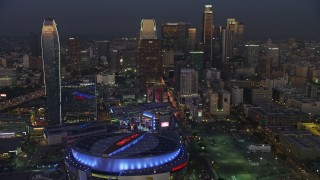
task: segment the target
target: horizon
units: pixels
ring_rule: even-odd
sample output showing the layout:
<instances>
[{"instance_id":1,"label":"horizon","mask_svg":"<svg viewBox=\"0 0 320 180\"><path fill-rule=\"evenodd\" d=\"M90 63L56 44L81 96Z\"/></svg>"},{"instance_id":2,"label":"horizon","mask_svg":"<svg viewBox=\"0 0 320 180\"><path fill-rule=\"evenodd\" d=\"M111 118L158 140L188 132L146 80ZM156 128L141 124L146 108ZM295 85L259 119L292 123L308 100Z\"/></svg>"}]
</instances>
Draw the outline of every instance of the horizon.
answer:
<instances>
[{"instance_id":1,"label":"horizon","mask_svg":"<svg viewBox=\"0 0 320 180\"><path fill-rule=\"evenodd\" d=\"M89 3L85 0L71 1L65 2L61 0L57 0L53 2L46 2L34 0L27 1L15 0L5 0L0 3L0 24L6 24L5 28L0 29L0 36L13 35L27 35L32 32L40 32L43 19L47 17L55 17L59 30L59 34L67 36L76 34L83 35L94 35L106 37L122 37L126 36L133 37L138 33L141 19L146 18L154 18L156 21L158 34L161 34L161 24L169 22L188 22L193 27L197 28L198 40L200 31L202 14L204 9L204 4L212 4L214 11L214 25L222 26L226 23L226 18L234 18L244 23L245 27L245 37L249 40L263 40L268 38L277 39L285 39L291 37L310 40L315 39L320 39L320 23L315 23L320 14L317 10L320 6L320 2L313 0L302 2L299 0L283 0L279 2L275 0L264 1L248 0L244 3L236 0L197 1L191 0L185 0L182 5L182 0L177 0L173 2L168 0L158 1L151 1L141 0L137 3L126 0L115 1L115 0L104 1L94 0ZM303 12L298 17L296 12ZM176 7L181 7L178 13ZM46 9L49 5L51 9ZM26 19L21 18L23 15ZM127 6L123 6L124 2ZM118 17L116 21L114 17ZM126 9L124 7L131 7Z\"/></svg>"}]
</instances>

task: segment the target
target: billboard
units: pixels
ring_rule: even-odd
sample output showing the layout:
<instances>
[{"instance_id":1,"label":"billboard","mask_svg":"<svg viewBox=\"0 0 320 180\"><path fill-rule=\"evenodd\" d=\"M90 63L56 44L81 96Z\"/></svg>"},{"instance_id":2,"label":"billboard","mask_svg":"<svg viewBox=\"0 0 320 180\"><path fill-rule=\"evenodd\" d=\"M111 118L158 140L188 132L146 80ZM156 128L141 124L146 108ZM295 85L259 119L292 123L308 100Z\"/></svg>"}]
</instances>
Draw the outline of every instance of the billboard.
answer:
<instances>
[{"instance_id":1,"label":"billboard","mask_svg":"<svg viewBox=\"0 0 320 180\"><path fill-rule=\"evenodd\" d=\"M169 127L169 122L161 122L161 127Z\"/></svg>"},{"instance_id":2,"label":"billboard","mask_svg":"<svg viewBox=\"0 0 320 180\"><path fill-rule=\"evenodd\" d=\"M153 95L154 97L153 92L153 88L152 87L148 87L147 92L147 103L153 102L153 98L154 100Z\"/></svg>"},{"instance_id":3,"label":"billboard","mask_svg":"<svg viewBox=\"0 0 320 180\"><path fill-rule=\"evenodd\" d=\"M156 87L155 90L155 102L160 103L161 103L162 97L162 88L160 87Z\"/></svg>"},{"instance_id":4,"label":"billboard","mask_svg":"<svg viewBox=\"0 0 320 180\"><path fill-rule=\"evenodd\" d=\"M168 89L167 88L163 88L162 99L162 103L170 102L168 100Z\"/></svg>"}]
</instances>

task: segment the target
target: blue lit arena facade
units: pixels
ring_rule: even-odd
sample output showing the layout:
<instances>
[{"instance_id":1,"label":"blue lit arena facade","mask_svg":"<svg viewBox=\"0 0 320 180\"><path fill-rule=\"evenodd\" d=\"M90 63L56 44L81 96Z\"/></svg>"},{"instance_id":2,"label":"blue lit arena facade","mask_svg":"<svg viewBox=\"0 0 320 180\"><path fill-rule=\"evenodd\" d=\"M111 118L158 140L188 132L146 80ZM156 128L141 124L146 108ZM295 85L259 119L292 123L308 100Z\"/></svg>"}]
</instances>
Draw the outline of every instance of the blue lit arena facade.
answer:
<instances>
[{"instance_id":1,"label":"blue lit arena facade","mask_svg":"<svg viewBox=\"0 0 320 180\"><path fill-rule=\"evenodd\" d=\"M118 134L108 134L93 136L80 140L73 144L66 152L65 161L68 173L70 179L114 179L125 180L129 179L140 180L151 179L155 180L176 179L181 179L185 172L185 168L188 163L188 157L187 152L184 146L170 138L151 133Z\"/></svg>"}]
</instances>

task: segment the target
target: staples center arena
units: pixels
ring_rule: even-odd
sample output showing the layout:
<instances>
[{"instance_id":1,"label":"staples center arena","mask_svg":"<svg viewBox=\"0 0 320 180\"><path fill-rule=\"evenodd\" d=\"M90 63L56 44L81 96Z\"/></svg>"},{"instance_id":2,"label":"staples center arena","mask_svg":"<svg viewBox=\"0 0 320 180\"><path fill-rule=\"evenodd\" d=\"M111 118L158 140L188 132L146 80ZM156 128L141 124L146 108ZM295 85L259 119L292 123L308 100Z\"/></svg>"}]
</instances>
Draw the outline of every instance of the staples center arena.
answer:
<instances>
[{"instance_id":1,"label":"staples center arena","mask_svg":"<svg viewBox=\"0 0 320 180\"><path fill-rule=\"evenodd\" d=\"M173 139L153 133L140 132L138 133L127 133L123 134L117 133L92 136L80 140L73 144L66 152L65 161L69 179L78 179L82 180L91 179L107 179L130 180L155 180L182 179L188 162L188 157L187 152L184 146Z\"/></svg>"}]
</instances>

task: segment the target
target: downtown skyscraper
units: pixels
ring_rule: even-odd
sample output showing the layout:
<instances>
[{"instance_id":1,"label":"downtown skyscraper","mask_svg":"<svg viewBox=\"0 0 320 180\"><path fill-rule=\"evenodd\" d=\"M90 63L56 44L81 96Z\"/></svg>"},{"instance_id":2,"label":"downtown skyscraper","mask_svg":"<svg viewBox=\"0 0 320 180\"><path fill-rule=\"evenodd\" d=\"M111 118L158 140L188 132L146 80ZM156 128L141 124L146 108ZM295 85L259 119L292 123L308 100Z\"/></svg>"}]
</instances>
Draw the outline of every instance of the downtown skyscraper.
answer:
<instances>
[{"instance_id":1,"label":"downtown skyscraper","mask_svg":"<svg viewBox=\"0 0 320 180\"><path fill-rule=\"evenodd\" d=\"M189 23L179 22L177 23L168 23L162 24L162 45L163 49L167 50L172 49L177 52L180 52L185 53L187 49L188 29L189 31L190 25Z\"/></svg>"},{"instance_id":2,"label":"downtown skyscraper","mask_svg":"<svg viewBox=\"0 0 320 180\"><path fill-rule=\"evenodd\" d=\"M227 20L226 27L225 26L222 30L222 64L230 62L229 61L229 59L231 59L237 54L238 48L242 45L243 41L244 25L242 22L239 22L232 18L228 18Z\"/></svg>"},{"instance_id":3,"label":"downtown skyscraper","mask_svg":"<svg viewBox=\"0 0 320 180\"><path fill-rule=\"evenodd\" d=\"M154 19L142 19L141 23L140 36L139 44L138 49L138 67L140 82L140 91L145 92L147 87L160 83L162 72L162 65L161 40L157 39L156 24Z\"/></svg>"},{"instance_id":4,"label":"downtown skyscraper","mask_svg":"<svg viewBox=\"0 0 320 180\"><path fill-rule=\"evenodd\" d=\"M205 5L205 10L203 14L202 29L202 36L201 38L203 46L204 44L205 59L206 63L206 67L209 68L212 66L213 62L213 35L214 31L213 20L213 14L212 5Z\"/></svg>"},{"instance_id":5,"label":"downtown skyscraper","mask_svg":"<svg viewBox=\"0 0 320 180\"><path fill-rule=\"evenodd\" d=\"M44 77L45 91L47 99L47 117L50 124L57 124L61 123L61 84L60 61L60 47L59 36L57 28L57 24L53 18L46 18L43 23L41 39L42 53L44 72Z\"/></svg>"}]
</instances>

